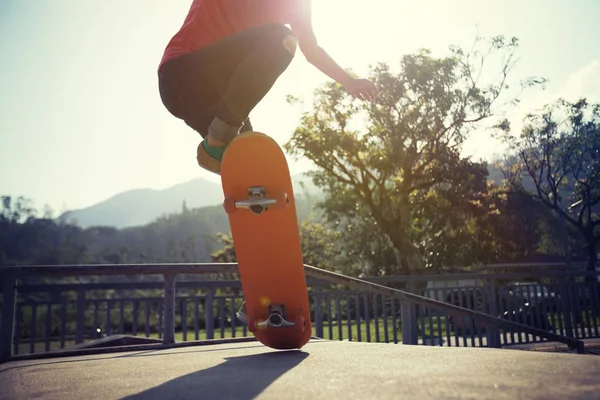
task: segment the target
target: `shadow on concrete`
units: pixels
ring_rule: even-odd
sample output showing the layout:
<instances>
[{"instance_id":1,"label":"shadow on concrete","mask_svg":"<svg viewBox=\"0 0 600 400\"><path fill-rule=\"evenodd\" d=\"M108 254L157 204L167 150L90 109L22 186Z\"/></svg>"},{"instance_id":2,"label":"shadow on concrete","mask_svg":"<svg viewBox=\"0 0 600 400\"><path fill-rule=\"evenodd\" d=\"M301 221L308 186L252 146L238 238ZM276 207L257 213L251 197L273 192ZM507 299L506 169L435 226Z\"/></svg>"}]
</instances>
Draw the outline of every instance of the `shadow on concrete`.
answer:
<instances>
[{"instance_id":1,"label":"shadow on concrete","mask_svg":"<svg viewBox=\"0 0 600 400\"><path fill-rule=\"evenodd\" d=\"M166 356L172 355L171 349L160 349L158 350L152 350L134 351L125 354L111 353L104 357L98 357L98 355L91 355L91 357L78 357L74 359L57 359L38 360L38 362L30 362L36 360L18 361L11 361L12 364L17 363L16 365L10 365L0 364L0 373L11 370L22 369L39 366L55 364L85 363L90 361L109 360L120 358L143 357ZM189 347L178 352L180 353L189 353L212 352L238 350L262 347L262 345L250 345L246 346L241 346L221 348L205 348L204 346L194 347Z\"/></svg>"},{"instance_id":2,"label":"shadow on concrete","mask_svg":"<svg viewBox=\"0 0 600 400\"><path fill-rule=\"evenodd\" d=\"M124 397L123 400L174 399L236 399L243 400L255 398L281 376L298 365L310 354L305 351L297 350L291 350L245 356L224 358L224 362L216 366L189 374L172 380L161 385L141 392L135 395Z\"/></svg>"}]
</instances>

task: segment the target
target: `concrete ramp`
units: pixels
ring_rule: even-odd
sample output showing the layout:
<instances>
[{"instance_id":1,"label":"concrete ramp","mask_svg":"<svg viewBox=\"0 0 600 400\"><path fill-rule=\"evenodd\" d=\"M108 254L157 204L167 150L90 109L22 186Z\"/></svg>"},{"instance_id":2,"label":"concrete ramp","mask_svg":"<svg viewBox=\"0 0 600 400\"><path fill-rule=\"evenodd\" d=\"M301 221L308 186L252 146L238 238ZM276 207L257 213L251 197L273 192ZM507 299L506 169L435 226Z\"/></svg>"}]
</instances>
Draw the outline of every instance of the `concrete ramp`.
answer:
<instances>
[{"instance_id":1,"label":"concrete ramp","mask_svg":"<svg viewBox=\"0 0 600 400\"><path fill-rule=\"evenodd\" d=\"M211 345L154 351L143 351L9 362L0 365L0 399L154 399L158 400L181 399L326 399L524 399L598 399L600 394L600 360L597 356L479 348L434 347L311 340L301 351L273 351L257 342Z\"/></svg>"}]
</instances>

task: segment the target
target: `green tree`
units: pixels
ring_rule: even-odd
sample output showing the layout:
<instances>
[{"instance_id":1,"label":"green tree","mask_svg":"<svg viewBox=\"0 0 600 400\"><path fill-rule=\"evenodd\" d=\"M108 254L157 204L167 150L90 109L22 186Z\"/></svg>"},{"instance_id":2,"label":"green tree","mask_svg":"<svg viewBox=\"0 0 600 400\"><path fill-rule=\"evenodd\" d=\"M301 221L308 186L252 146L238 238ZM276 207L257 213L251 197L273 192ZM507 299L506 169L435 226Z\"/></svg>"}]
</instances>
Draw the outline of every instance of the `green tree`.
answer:
<instances>
[{"instance_id":1,"label":"green tree","mask_svg":"<svg viewBox=\"0 0 600 400\"><path fill-rule=\"evenodd\" d=\"M23 224L30 223L35 220L36 211L32 205L32 201L23 197L14 198L11 196L1 196L2 202L0 212L0 265L14 265L20 260L27 259L30 241Z\"/></svg>"},{"instance_id":2,"label":"green tree","mask_svg":"<svg viewBox=\"0 0 600 400\"><path fill-rule=\"evenodd\" d=\"M15 199L11 196L1 196L2 203L2 207L0 210L0 221L4 223L8 222L15 223L21 223L31 218L35 218L37 211L34 207L32 201L22 196L20 196Z\"/></svg>"},{"instance_id":3,"label":"green tree","mask_svg":"<svg viewBox=\"0 0 600 400\"><path fill-rule=\"evenodd\" d=\"M237 259L233 242L233 239L231 234L218 233L216 236L222 247L211 254L211 258L212 262L219 263L233 263L237 262Z\"/></svg>"},{"instance_id":4,"label":"green tree","mask_svg":"<svg viewBox=\"0 0 600 400\"><path fill-rule=\"evenodd\" d=\"M304 263L310 265L325 269L336 270L343 270L344 266L344 258L341 252L341 247L340 238L342 237L341 233L328 228L321 223L313 221L309 215L299 226L300 232L301 246ZM216 236L222 247L211 254L212 261L216 263L222 263L237 262L234 243L231 234L218 233Z\"/></svg>"},{"instance_id":5,"label":"green tree","mask_svg":"<svg viewBox=\"0 0 600 400\"><path fill-rule=\"evenodd\" d=\"M518 157L516 162L508 166L509 180L513 188L518 192L529 196L545 206L577 230L586 245L587 255L587 270L594 270L597 263L598 244L600 240L600 217L598 212L600 200L600 104L589 104L585 99L572 103L562 99L547 105L536 113L531 113L526 116L524 126L521 133L512 132L509 123L505 121L500 125L504 132L504 138Z\"/></svg>"},{"instance_id":6,"label":"green tree","mask_svg":"<svg viewBox=\"0 0 600 400\"><path fill-rule=\"evenodd\" d=\"M471 251L470 259L484 263L507 262L525 257L550 254L556 254L556 247L552 242L557 233L556 218L548 210L541 207L529 197L514 192L506 182L500 185L490 184L488 192L475 203L475 217L470 225L475 229L469 246L454 247L460 251Z\"/></svg>"},{"instance_id":7,"label":"green tree","mask_svg":"<svg viewBox=\"0 0 600 400\"><path fill-rule=\"evenodd\" d=\"M300 231L301 245L304 265L305 264L324 269L339 271L343 272L347 267L346 262L347 258L344 256L343 249L342 234L338 231L333 230L321 223L313 220L310 216L300 224Z\"/></svg>"},{"instance_id":8,"label":"green tree","mask_svg":"<svg viewBox=\"0 0 600 400\"><path fill-rule=\"evenodd\" d=\"M315 184L323 189L327 198L321 204L329 221L353 230L357 238L383 236L378 245L366 244L376 260L384 249L388 264L379 268L381 273L409 273L423 270L427 263L424 255L434 252L441 242L466 223L462 215L468 213L468 202L485 190L485 165L460 157L462 145L473 129L495 116L496 104L506 99L509 103L517 100L519 95L508 96L508 75L513 67L518 40L493 37L484 51L477 50L482 40L476 39L474 50L468 52L452 47L450 56L436 59L426 50L402 57L399 72L394 73L388 65L380 64L371 70L371 80L379 87L380 97L376 103L363 103L353 98L337 84L327 84L317 91L313 109L302 117L301 123L285 147L293 155L311 160L318 168L310 173ZM491 55L503 58L499 66L499 78L487 86L480 83L478 76L485 75L483 65ZM526 79L522 84L521 89L543 82L539 79Z\"/></svg>"}]
</instances>

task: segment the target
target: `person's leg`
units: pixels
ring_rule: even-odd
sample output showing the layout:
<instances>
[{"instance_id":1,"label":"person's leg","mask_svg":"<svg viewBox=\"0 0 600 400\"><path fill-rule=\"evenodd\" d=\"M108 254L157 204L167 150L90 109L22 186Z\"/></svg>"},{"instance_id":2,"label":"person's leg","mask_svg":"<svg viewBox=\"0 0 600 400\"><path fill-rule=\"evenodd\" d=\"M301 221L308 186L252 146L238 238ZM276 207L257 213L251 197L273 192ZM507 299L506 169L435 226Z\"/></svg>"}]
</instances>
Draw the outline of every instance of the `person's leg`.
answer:
<instances>
[{"instance_id":1,"label":"person's leg","mask_svg":"<svg viewBox=\"0 0 600 400\"><path fill-rule=\"evenodd\" d=\"M246 31L246 39L236 43L243 46L240 52L248 51L225 85L219 89L223 97L216 113L216 118L221 120L230 126L240 127L251 111L268 92L279 77L287 68L292 60L296 49L296 40L289 28L276 24L270 24L251 30ZM220 140L227 143L231 138L227 137L219 138L219 131L209 132L209 139Z\"/></svg>"},{"instance_id":2,"label":"person's leg","mask_svg":"<svg viewBox=\"0 0 600 400\"><path fill-rule=\"evenodd\" d=\"M201 133L202 137L207 138L198 148L198 162L202 167L218 173L220 169L220 161L226 145L241 131L247 131L252 129L248 116L250 112L268 92L293 59L296 48L296 40L291 31L282 25L270 24L251 29L235 34L183 58L185 87L182 87L186 108L186 123Z\"/></svg>"},{"instance_id":3,"label":"person's leg","mask_svg":"<svg viewBox=\"0 0 600 400\"><path fill-rule=\"evenodd\" d=\"M174 116L185 121L185 104L180 90L179 79L179 74L181 63L181 59L174 59L164 63L158 73L158 84L160 97L163 104L168 111Z\"/></svg>"},{"instance_id":4,"label":"person's leg","mask_svg":"<svg viewBox=\"0 0 600 400\"><path fill-rule=\"evenodd\" d=\"M249 118L249 116L243 123L240 129L240 133L248 132L253 130L253 127Z\"/></svg>"}]
</instances>

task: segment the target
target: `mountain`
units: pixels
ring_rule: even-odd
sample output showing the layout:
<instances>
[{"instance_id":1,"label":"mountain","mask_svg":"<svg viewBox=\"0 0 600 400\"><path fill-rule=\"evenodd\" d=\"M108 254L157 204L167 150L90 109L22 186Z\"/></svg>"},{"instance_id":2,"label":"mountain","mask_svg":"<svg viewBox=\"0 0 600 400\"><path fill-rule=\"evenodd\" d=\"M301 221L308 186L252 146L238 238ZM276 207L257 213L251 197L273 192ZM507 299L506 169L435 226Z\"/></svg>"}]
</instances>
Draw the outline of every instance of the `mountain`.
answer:
<instances>
[{"instance_id":1,"label":"mountain","mask_svg":"<svg viewBox=\"0 0 600 400\"><path fill-rule=\"evenodd\" d=\"M106 200L86 208L65 212L58 219L63 222L73 223L83 228L95 226L110 226L118 229L146 225L165 215L182 212L183 208L194 209L210 206L220 205L223 201L222 186L218 183L199 178L161 190L147 189L134 189L116 195ZM295 197L320 197L322 192L305 174L301 173L292 176ZM489 174L488 178L497 184L501 183L503 177L501 171L491 163L488 167ZM533 190L533 185L525 179L525 185L529 190Z\"/></svg>"},{"instance_id":2,"label":"mountain","mask_svg":"<svg viewBox=\"0 0 600 400\"><path fill-rule=\"evenodd\" d=\"M58 217L58 221L72 223L84 228L95 226L107 226L119 228L147 225L163 215L181 212L184 206L188 209L193 209L222 204L223 194L221 184L198 178L162 190L146 189L148 188L130 190L116 195L106 200L86 208L68 211ZM313 184L302 174L292 176L295 196L319 193ZM303 181L306 187L300 186Z\"/></svg>"}]
</instances>

